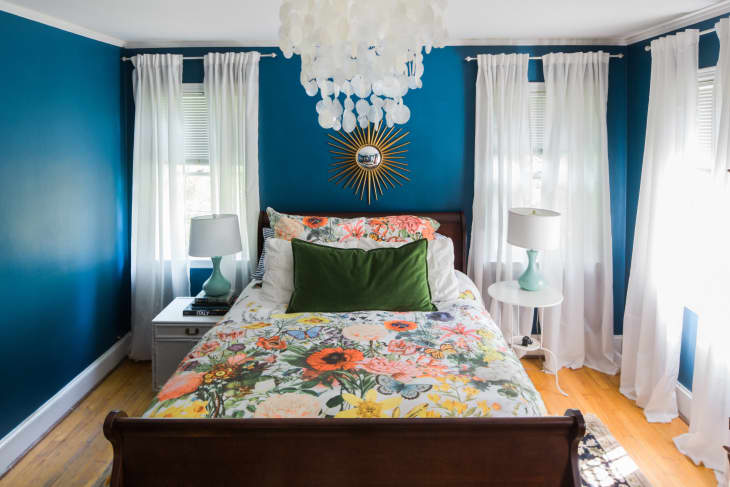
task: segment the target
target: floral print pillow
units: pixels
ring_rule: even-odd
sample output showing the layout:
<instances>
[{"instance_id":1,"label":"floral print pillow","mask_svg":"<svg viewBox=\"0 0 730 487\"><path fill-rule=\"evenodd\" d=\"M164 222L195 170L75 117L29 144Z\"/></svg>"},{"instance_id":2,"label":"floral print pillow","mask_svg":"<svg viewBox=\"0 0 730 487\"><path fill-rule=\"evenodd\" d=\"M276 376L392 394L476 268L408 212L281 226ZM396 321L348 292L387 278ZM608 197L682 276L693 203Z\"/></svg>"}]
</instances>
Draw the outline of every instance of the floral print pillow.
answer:
<instances>
[{"instance_id":1,"label":"floral print pillow","mask_svg":"<svg viewBox=\"0 0 730 487\"><path fill-rule=\"evenodd\" d=\"M268 217L276 238L288 240L297 238L308 241L323 242L343 242L352 239L370 238L377 241L398 242L407 242L422 239L431 240L435 238L435 233L440 225L437 221L427 217L421 217L410 215L400 215L371 218L362 217L349 219L333 217L289 215L277 212L271 208L267 208Z\"/></svg>"}]
</instances>

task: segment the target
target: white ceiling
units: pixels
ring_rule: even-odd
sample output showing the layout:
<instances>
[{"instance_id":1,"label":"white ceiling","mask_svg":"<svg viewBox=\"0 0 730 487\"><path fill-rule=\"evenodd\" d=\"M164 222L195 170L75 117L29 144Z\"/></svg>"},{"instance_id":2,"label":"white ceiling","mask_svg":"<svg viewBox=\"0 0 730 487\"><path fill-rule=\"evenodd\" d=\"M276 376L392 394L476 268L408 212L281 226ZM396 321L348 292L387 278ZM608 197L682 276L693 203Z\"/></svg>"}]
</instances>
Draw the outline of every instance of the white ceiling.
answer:
<instances>
[{"instance_id":1,"label":"white ceiling","mask_svg":"<svg viewBox=\"0 0 730 487\"><path fill-rule=\"evenodd\" d=\"M0 0L0 10L5 10L39 20L52 25L68 23L78 31L87 30L92 38L95 33L131 47L189 45L275 45L279 24L278 11L281 0L11 0ZM701 10L716 12L722 7L730 8L730 1L724 0L450 0L447 12L447 26L452 43L468 44L470 40L480 40L476 44L508 40L529 42L579 39L596 41L611 40L619 43L655 26Z\"/></svg>"}]
</instances>

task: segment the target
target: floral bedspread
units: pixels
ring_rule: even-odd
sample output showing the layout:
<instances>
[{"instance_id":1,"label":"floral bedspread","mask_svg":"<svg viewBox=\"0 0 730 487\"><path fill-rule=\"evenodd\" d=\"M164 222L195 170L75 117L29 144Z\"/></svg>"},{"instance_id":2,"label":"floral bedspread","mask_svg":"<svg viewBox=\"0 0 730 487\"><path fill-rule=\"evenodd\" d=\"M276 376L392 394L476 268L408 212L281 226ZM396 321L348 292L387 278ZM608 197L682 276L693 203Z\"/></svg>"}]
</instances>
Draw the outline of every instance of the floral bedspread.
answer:
<instances>
[{"instance_id":1,"label":"floral bedspread","mask_svg":"<svg viewBox=\"0 0 730 487\"><path fill-rule=\"evenodd\" d=\"M296 418L311 417L341 418L538 416L546 414L545 406L516 356L508 348L498 328L484 308L477 290L467 277L459 274L461 292L458 300L438 304L437 312L395 312L313 313L285 314L283 305L266 304L256 283L249 285L226 317L203 337L160 391L144 416L169 418L220 417Z\"/></svg>"}]
</instances>

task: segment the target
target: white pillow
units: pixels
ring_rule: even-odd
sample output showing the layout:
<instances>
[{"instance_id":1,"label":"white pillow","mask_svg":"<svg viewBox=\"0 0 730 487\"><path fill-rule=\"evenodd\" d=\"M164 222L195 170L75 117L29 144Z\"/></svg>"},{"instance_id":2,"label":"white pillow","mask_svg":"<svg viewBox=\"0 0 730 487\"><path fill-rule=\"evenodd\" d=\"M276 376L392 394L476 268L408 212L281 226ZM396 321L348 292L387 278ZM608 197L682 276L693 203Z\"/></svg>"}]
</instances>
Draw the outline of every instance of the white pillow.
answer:
<instances>
[{"instance_id":1,"label":"white pillow","mask_svg":"<svg viewBox=\"0 0 730 487\"><path fill-rule=\"evenodd\" d=\"M262 291L267 300L277 303L288 303L294 290L293 277L293 258L290 241L275 238L271 238L265 241L266 250L265 271L262 286ZM454 256L453 241L449 238L428 240L427 263L428 267L428 278L432 301L437 302L453 300L457 299L459 292L457 276L454 267ZM385 247L400 247L408 242L380 242L367 238L353 239L340 243L316 243L339 248L356 248L366 250Z\"/></svg>"},{"instance_id":2,"label":"white pillow","mask_svg":"<svg viewBox=\"0 0 730 487\"><path fill-rule=\"evenodd\" d=\"M458 280L454 265L455 260L453 242L449 237L442 239L436 239L428 242L428 251L427 258L428 262L429 284L431 290L433 302L449 301L458 298L459 292Z\"/></svg>"},{"instance_id":3,"label":"white pillow","mask_svg":"<svg viewBox=\"0 0 730 487\"><path fill-rule=\"evenodd\" d=\"M290 241L276 238L269 238L264 241L266 257L264 263L265 270L262 282L262 291L266 300L275 303L288 303L293 292L293 257Z\"/></svg>"}]
</instances>

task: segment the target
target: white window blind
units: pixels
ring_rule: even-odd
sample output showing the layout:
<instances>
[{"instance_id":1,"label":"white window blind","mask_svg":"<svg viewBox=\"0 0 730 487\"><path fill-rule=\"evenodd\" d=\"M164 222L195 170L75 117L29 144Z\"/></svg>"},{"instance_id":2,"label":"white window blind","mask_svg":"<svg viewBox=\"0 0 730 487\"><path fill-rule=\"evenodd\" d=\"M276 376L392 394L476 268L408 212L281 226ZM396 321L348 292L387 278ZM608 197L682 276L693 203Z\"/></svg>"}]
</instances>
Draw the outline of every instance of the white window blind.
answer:
<instances>
[{"instance_id":1,"label":"white window blind","mask_svg":"<svg viewBox=\"0 0 730 487\"><path fill-rule=\"evenodd\" d=\"M204 91L203 84L191 84L185 83L183 87L183 102L185 173L184 207L186 223L186 246L189 239L190 220L194 217L210 214L212 210L208 128L209 114L208 106ZM199 265L208 266L210 261L205 259L201 260L191 259L191 265Z\"/></svg>"},{"instance_id":2,"label":"white window blind","mask_svg":"<svg viewBox=\"0 0 730 487\"><path fill-rule=\"evenodd\" d=\"M530 82L529 87L528 109L529 115L530 141L532 152L532 178L530 186L531 188L531 206L540 206L541 202L542 175L543 165L543 155L545 140L545 120L546 100L545 85L541 82Z\"/></svg>"},{"instance_id":3,"label":"white window blind","mask_svg":"<svg viewBox=\"0 0 730 487\"><path fill-rule=\"evenodd\" d=\"M530 138L533 154L542 155L544 147L545 131L545 112L546 102L545 85L541 82L529 82L530 90L528 101L530 132Z\"/></svg>"},{"instance_id":4,"label":"white window blind","mask_svg":"<svg viewBox=\"0 0 730 487\"><path fill-rule=\"evenodd\" d=\"M713 92L715 71L715 67L711 67L698 70L697 124L698 153L697 167L703 169L708 169L712 168L713 149L712 145L715 120Z\"/></svg>"},{"instance_id":5,"label":"white window blind","mask_svg":"<svg viewBox=\"0 0 730 487\"><path fill-rule=\"evenodd\" d=\"M185 83L183 87L184 138L185 156L186 160L208 160L208 106L202 84L195 84Z\"/></svg>"}]
</instances>

